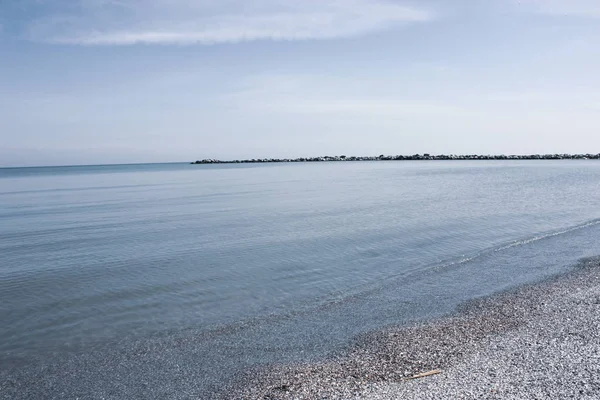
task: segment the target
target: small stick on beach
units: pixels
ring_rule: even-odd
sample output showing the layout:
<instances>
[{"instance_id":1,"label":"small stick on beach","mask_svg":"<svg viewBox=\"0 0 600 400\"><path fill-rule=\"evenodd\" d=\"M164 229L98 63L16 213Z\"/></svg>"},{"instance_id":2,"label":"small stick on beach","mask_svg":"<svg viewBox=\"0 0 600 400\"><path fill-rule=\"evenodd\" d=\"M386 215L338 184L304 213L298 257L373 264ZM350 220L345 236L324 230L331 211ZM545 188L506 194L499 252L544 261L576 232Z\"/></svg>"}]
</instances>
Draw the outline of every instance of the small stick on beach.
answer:
<instances>
[{"instance_id":1,"label":"small stick on beach","mask_svg":"<svg viewBox=\"0 0 600 400\"><path fill-rule=\"evenodd\" d=\"M437 369L435 370L433 370L415 375L410 377L405 378L405 380L408 380L417 379L433 375L440 374L441 372L441 370Z\"/></svg>"}]
</instances>

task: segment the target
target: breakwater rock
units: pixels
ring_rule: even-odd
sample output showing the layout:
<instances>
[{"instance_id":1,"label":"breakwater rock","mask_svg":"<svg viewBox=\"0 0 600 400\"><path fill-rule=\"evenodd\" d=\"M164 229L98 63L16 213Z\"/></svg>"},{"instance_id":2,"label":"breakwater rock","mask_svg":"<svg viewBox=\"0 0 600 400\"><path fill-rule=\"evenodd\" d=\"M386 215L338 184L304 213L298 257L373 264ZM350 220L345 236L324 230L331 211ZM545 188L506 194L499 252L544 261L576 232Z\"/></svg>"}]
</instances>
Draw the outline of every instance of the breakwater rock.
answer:
<instances>
[{"instance_id":1,"label":"breakwater rock","mask_svg":"<svg viewBox=\"0 0 600 400\"><path fill-rule=\"evenodd\" d=\"M242 163L278 163L301 162L339 162L362 161L377 161L432 160L548 160L571 159L600 159L600 153L596 154L544 154L522 155L438 155L425 154L405 155L354 156L331 156L288 158L272 158L254 159L232 160L204 159L193 162L190 164L219 164Z\"/></svg>"}]
</instances>

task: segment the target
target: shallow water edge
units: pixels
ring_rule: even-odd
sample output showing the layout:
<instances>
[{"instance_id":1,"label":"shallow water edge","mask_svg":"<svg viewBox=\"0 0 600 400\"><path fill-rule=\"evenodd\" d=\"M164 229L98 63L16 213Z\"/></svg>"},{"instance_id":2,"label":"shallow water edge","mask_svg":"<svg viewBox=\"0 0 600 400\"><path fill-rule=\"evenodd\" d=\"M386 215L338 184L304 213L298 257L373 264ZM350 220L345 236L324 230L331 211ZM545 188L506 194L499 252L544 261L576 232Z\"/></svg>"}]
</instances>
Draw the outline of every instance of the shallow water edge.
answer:
<instances>
[{"instance_id":1,"label":"shallow water edge","mask_svg":"<svg viewBox=\"0 0 600 400\"><path fill-rule=\"evenodd\" d=\"M444 381L444 372L455 365L480 355L497 338L510 337L514 331L525 328L531 320L548 318L544 314L556 299L591 290L597 292L600 285L600 256L582 260L569 271L551 276L537 282L525 284L488 296L467 301L451 313L442 317L405 326L392 326L359 336L343 351L332 355L329 359L313 363L284 364L271 366L247 372L238 377L238 381L225 392L220 394L219 398L254 399L356 399L403 398L408 395L425 399L425 389L417 383L407 383L411 378L430 371L440 371L441 375L433 385L434 398L441 398L438 386L449 384ZM504 377L487 383L491 387L491 391L479 393L484 397L502 398L502 390L509 391L513 388L502 388L502 379L518 381L519 377ZM590 381L586 386L589 395L600 395L600 386ZM568 316L569 311L563 311L565 327L569 325ZM455 391L454 395L461 393L461 387L450 383ZM599 298L586 299L595 304L600 304ZM451 394L442 394L442 398L451 398ZM520 391L527 393L526 384Z\"/></svg>"}]
</instances>

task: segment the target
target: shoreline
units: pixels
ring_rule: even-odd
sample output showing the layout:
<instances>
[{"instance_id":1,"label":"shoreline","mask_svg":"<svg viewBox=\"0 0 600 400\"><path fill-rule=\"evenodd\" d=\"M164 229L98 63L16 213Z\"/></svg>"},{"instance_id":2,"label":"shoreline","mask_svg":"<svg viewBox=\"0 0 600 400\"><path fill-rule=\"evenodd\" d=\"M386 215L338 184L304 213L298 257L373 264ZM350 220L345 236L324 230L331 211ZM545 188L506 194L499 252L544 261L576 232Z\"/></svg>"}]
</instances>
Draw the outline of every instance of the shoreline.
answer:
<instances>
[{"instance_id":1,"label":"shoreline","mask_svg":"<svg viewBox=\"0 0 600 400\"><path fill-rule=\"evenodd\" d=\"M487 297L470 301L448 316L408 326L381 330L357 338L344 354L335 355L326 361L294 365L278 365L248 372L221 398L258 399L340 399L368 400L464 398L561 398L573 396L594 398L600 394L600 258L585 259L571 271ZM437 370L441 373L414 380L406 380L416 375Z\"/></svg>"},{"instance_id":2,"label":"shoreline","mask_svg":"<svg viewBox=\"0 0 600 400\"><path fill-rule=\"evenodd\" d=\"M584 316L596 316L585 330L579 329L572 333L591 332L594 340L600 339L600 256L578 263L570 262L566 271L553 274L535 281L461 303L450 313L399 327L388 325L351 338L342 346L315 357L300 357L306 361L294 364L287 360L263 370L251 358L256 353L240 352L236 343L243 343L246 334L216 342L218 353L210 353L195 334L168 337L56 358L27 366L0 368L0 398L40 399L65 397L95 399L148 398L257 399L268 400L307 399L369 400L463 398L529 398L522 393L513 397L503 391L496 397L490 397L488 392L473 397L461 391L474 379L474 371L486 362L491 363L486 370L477 372L485 381L475 386L497 390L497 383L504 384L510 390L520 386L532 386L531 382L510 383L509 378L527 376L522 370L517 373L494 372L509 364L494 365L494 360L500 357L485 355L493 339L509 340L530 321L538 321L546 308L556 307L557 301L576 293L580 314L585 311L585 302L595 309ZM590 362L597 377L585 380L596 399L600 393L600 362L594 358ZM292 352L303 349L289 345L284 335L278 345L268 340L270 352ZM214 367L233 359L245 364L240 370L228 371ZM405 383L405 378L437 369L441 370L441 374ZM559 322L543 325L550 331L558 326L570 327L560 320L564 315L558 314ZM587 299L579 295L590 288L596 290L595 296ZM533 398L569 398L561 392L561 396L539 396ZM316 332L334 337L334 329ZM490 370L500 381L488 382ZM582 381L574 378L562 386L575 390L567 384ZM535 370L536 358L528 358L535 363L524 371ZM420 386L440 384L443 390L432 388ZM215 379L215 373L228 375L225 379ZM502 343L495 348L513 348ZM445 397L448 390L454 390L454 395ZM575 370L589 363L585 359ZM600 342L596 354L600 357ZM474 357L480 357L474 362L468 363ZM570 376L562 370L562 376Z\"/></svg>"},{"instance_id":3,"label":"shoreline","mask_svg":"<svg viewBox=\"0 0 600 400\"><path fill-rule=\"evenodd\" d=\"M456 155L452 154L448 155L434 155L426 153L425 154L405 155L354 156L344 156L346 155L334 156L304 157L296 158L266 158L233 160L203 159L192 162L189 164L226 164L249 163L286 163L309 162L345 162L368 161L418 161L445 160L443 161L466 160L586 160L591 159L596 160L600 160L600 153L596 154L543 154L521 155Z\"/></svg>"}]
</instances>

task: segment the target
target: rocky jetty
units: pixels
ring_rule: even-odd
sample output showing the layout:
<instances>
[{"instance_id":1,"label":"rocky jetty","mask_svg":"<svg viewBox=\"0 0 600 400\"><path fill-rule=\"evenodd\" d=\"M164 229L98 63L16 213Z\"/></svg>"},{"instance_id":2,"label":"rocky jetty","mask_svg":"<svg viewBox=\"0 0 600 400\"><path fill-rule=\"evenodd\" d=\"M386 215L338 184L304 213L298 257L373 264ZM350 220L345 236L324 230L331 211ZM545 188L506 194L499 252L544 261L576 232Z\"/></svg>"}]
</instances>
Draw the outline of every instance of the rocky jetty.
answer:
<instances>
[{"instance_id":1,"label":"rocky jetty","mask_svg":"<svg viewBox=\"0 0 600 400\"><path fill-rule=\"evenodd\" d=\"M402 161L406 160L410 161L419 160L546 160L575 159L579 160L586 159L600 159L600 153L596 154L543 154L521 155L443 155L433 155L427 154L403 155L356 156L332 156L289 158L274 158L231 160L205 159L192 162L192 164L220 164L243 163L278 163L301 162L338 162L361 161Z\"/></svg>"}]
</instances>

